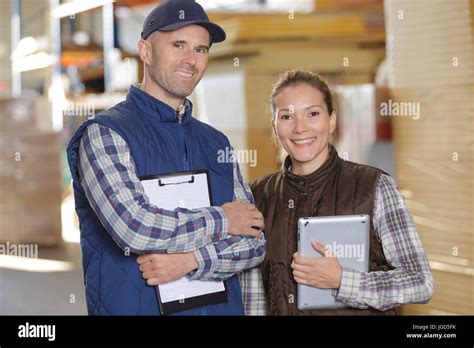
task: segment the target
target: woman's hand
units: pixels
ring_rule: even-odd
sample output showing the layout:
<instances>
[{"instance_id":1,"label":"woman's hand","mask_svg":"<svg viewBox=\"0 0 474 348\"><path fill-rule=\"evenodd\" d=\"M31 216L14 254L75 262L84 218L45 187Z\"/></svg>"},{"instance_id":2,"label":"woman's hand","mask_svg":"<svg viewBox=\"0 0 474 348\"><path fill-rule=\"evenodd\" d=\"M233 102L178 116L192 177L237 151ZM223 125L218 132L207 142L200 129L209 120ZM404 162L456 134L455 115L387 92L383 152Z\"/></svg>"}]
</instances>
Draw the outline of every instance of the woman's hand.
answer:
<instances>
[{"instance_id":1,"label":"woman's hand","mask_svg":"<svg viewBox=\"0 0 474 348\"><path fill-rule=\"evenodd\" d=\"M323 256L323 258L308 258L299 256L297 252L293 254L293 261L291 265L293 272L293 277L297 283L319 288L326 288L337 289L340 287L341 277L341 267L339 261L334 257L326 252L325 246L315 241L312 241L312 245L315 250Z\"/></svg>"}]
</instances>

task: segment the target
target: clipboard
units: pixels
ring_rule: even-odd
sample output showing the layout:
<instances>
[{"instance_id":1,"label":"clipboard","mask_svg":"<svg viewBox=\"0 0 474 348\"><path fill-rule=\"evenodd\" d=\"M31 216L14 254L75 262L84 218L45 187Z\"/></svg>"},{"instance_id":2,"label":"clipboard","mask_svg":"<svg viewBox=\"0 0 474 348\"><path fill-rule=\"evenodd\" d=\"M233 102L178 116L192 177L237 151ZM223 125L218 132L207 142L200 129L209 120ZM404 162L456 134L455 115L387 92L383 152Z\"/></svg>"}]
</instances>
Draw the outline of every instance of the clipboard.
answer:
<instances>
[{"instance_id":1,"label":"clipboard","mask_svg":"<svg viewBox=\"0 0 474 348\"><path fill-rule=\"evenodd\" d=\"M174 210L179 207L189 209L195 209L205 207L212 206L212 199L209 175L207 170L199 170L195 171L162 174L139 177L150 202L160 208L168 210ZM213 304L223 303L228 301L228 291L226 282L192 280L186 277L179 279L179 280L161 285L155 286L160 312L163 315L171 314L182 311Z\"/></svg>"}]
</instances>

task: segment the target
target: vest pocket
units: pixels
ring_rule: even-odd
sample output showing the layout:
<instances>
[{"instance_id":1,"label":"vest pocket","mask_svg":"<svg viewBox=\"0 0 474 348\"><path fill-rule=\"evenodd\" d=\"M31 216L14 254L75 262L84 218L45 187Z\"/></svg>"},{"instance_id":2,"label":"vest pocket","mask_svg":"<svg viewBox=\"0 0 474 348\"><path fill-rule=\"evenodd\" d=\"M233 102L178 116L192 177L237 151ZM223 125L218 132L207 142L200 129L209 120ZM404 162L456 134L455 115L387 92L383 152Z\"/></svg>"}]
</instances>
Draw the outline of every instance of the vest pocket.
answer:
<instances>
[{"instance_id":1,"label":"vest pocket","mask_svg":"<svg viewBox=\"0 0 474 348\"><path fill-rule=\"evenodd\" d=\"M202 153L196 154L195 161L192 168L196 170L200 169L204 169L208 170L211 189L212 199L213 205L218 206L228 202L232 201L234 193L232 163L218 163L217 153L208 152L206 153Z\"/></svg>"}]
</instances>

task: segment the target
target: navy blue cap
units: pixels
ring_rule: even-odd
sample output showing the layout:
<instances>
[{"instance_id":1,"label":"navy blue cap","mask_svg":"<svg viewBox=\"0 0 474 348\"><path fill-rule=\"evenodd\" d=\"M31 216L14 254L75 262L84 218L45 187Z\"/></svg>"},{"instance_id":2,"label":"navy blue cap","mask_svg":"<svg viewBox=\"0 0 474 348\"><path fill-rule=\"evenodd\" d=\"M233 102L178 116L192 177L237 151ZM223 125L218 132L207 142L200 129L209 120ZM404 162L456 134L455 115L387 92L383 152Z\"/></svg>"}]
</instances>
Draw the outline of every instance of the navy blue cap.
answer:
<instances>
[{"instance_id":1,"label":"navy blue cap","mask_svg":"<svg viewBox=\"0 0 474 348\"><path fill-rule=\"evenodd\" d=\"M226 33L221 27L214 23L210 22L208 17L202 6L193 0L168 0L158 5L147 17L144 23L141 35L142 39L145 39L155 31L170 31L178 29L188 25L194 24L204 27L209 32L211 39L211 43L216 43L224 41L226 38Z\"/></svg>"}]
</instances>

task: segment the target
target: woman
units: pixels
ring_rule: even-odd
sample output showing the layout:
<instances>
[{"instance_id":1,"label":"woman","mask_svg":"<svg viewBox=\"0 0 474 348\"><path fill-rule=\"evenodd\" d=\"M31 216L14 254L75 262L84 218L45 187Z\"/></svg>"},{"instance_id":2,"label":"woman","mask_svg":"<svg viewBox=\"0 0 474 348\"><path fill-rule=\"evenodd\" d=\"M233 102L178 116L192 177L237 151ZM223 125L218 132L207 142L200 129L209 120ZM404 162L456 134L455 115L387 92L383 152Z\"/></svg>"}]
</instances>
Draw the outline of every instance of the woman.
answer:
<instances>
[{"instance_id":1,"label":"woman","mask_svg":"<svg viewBox=\"0 0 474 348\"><path fill-rule=\"evenodd\" d=\"M319 315L396 314L395 307L406 303L427 303L433 295L433 281L428 262L415 228L413 220L392 178L379 169L345 161L339 157L336 150L329 142L336 128L336 118L331 91L328 86L318 75L308 71L296 70L283 73L274 87L271 99L273 119L272 126L279 144L288 154L280 171L261 177L251 185L258 209L265 215L267 254L261 268L268 315ZM310 216L352 215L353 214L369 214L371 218L369 272L359 272L342 267L335 257L305 258L297 255L297 222L300 217ZM296 305L297 283L320 288L332 289L337 300L346 303L349 308L299 311ZM314 241L313 248L324 256L326 247Z\"/></svg>"}]
</instances>

